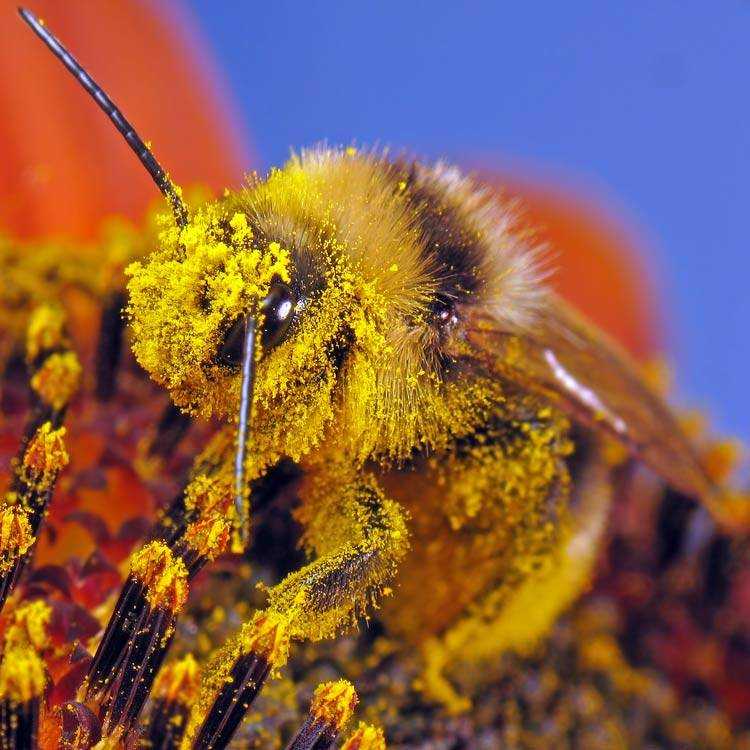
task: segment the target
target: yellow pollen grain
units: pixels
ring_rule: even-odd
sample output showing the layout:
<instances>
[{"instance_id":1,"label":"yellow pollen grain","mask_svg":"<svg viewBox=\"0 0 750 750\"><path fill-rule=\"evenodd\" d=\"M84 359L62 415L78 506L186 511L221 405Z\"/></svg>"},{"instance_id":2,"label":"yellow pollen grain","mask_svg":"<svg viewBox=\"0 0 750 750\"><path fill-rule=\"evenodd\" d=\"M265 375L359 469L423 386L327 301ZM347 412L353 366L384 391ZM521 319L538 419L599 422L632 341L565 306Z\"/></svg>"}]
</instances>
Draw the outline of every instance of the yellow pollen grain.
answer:
<instances>
[{"instance_id":1,"label":"yellow pollen grain","mask_svg":"<svg viewBox=\"0 0 750 750\"><path fill-rule=\"evenodd\" d=\"M0 666L0 698L16 703L27 703L33 699L38 698L43 694L47 679L43 661L32 646L24 644L5 649Z\"/></svg>"},{"instance_id":2,"label":"yellow pollen grain","mask_svg":"<svg viewBox=\"0 0 750 750\"><path fill-rule=\"evenodd\" d=\"M169 663L162 668L155 683L154 692L155 697L162 699L170 703L180 703L184 705L192 705L198 695L200 683L200 668L198 662L191 653L180 659Z\"/></svg>"},{"instance_id":3,"label":"yellow pollen grain","mask_svg":"<svg viewBox=\"0 0 750 750\"><path fill-rule=\"evenodd\" d=\"M178 614L184 605L188 594L188 571L183 561L173 555L172 551L162 542L156 541L146 545L131 556L130 574L144 584L147 590L146 596L150 606L166 609Z\"/></svg>"},{"instance_id":4,"label":"yellow pollen grain","mask_svg":"<svg viewBox=\"0 0 750 750\"><path fill-rule=\"evenodd\" d=\"M316 688L312 699L310 712L315 721L321 722L338 731L344 726L351 716L358 702L358 697L352 684L344 678L336 681L322 684Z\"/></svg>"},{"instance_id":5,"label":"yellow pollen grain","mask_svg":"<svg viewBox=\"0 0 750 750\"><path fill-rule=\"evenodd\" d=\"M8 505L0 510L0 572L8 572L17 559L27 553L34 543L35 539L28 516L28 511L20 505Z\"/></svg>"},{"instance_id":6,"label":"yellow pollen grain","mask_svg":"<svg viewBox=\"0 0 750 750\"><path fill-rule=\"evenodd\" d=\"M57 411L67 405L79 386L82 370L80 363L74 352L68 351L53 354L46 358L31 380L31 387L43 402Z\"/></svg>"},{"instance_id":7,"label":"yellow pollen grain","mask_svg":"<svg viewBox=\"0 0 750 750\"><path fill-rule=\"evenodd\" d=\"M51 422L45 422L36 432L29 444L23 456L23 467L25 475L35 479L43 484L49 484L69 462L69 456L67 452L65 443L66 427L53 429Z\"/></svg>"},{"instance_id":8,"label":"yellow pollen grain","mask_svg":"<svg viewBox=\"0 0 750 750\"><path fill-rule=\"evenodd\" d=\"M252 652L264 658L277 669L287 662L289 647L289 619L282 614L274 612L258 612L249 623L244 624L240 636L241 651L246 654Z\"/></svg>"},{"instance_id":9,"label":"yellow pollen grain","mask_svg":"<svg viewBox=\"0 0 750 750\"><path fill-rule=\"evenodd\" d=\"M60 347L64 341L65 314L60 308L47 305L42 305L34 310L31 314L27 328L26 347L27 360L34 361L43 351Z\"/></svg>"},{"instance_id":10,"label":"yellow pollen grain","mask_svg":"<svg viewBox=\"0 0 750 750\"><path fill-rule=\"evenodd\" d=\"M382 729L362 722L360 722L359 726L351 736L347 738L340 750L386 750L386 743Z\"/></svg>"}]
</instances>

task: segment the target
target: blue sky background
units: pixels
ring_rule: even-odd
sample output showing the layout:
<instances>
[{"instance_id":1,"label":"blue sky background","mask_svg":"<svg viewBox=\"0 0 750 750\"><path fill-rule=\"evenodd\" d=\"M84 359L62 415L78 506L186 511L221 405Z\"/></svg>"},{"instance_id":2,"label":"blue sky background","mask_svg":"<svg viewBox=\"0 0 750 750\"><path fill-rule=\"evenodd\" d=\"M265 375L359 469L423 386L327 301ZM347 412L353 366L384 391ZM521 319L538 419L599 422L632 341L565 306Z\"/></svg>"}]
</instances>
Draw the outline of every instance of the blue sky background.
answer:
<instances>
[{"instance_id":1,"label":"blue sky background","mask_svg":"<svg viewBox=\"0 0 750 750\"><path fill-rule=\"evenodd\" d=\"M464 162L514 165L522 171L581 187L639 232L664 298L670 326L669 341L682 403L707 407L722 429L750 440L748 301L750 190L750 2L746 0L665 0L538 2L396 2L216 2L212 0L186 0L216 56L231 99L237 102L263 168L284 161L290 149L317 141L382 143L406 147L426 157L446 156Z\"/></svg>"}]
</instances>

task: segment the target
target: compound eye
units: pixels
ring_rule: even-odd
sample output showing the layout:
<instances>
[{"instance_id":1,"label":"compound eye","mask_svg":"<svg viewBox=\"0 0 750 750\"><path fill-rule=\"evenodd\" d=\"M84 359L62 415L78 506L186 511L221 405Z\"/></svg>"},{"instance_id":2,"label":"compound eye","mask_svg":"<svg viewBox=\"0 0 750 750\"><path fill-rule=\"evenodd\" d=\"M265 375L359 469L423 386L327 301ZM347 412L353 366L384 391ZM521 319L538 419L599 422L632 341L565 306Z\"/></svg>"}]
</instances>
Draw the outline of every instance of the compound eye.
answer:
<instances>
[{"instance_id":1,"label":"compound eye","mask_svg":"<svg viewBox=\"0 0 750 750\"><path fill-rule=\"evenodd\" d=\"M288 330L294 316L297 299L293 291L283 282L274 282L261 307L261 311L263 315L262 344L264 349L271 348L280 342Z\"/></svg>"},{"instance_id":2,"label":"compound eye","mask_svg":"<svg viewBox=\"0 0 750 750\"><path fill-rule=\"evenodd\" d=\"M453 327L458 321L455 305L450 301L443 298L438 298L433 303L431 307L434 321L439 328L446 329Z\"/></svg>"}]
</instances>

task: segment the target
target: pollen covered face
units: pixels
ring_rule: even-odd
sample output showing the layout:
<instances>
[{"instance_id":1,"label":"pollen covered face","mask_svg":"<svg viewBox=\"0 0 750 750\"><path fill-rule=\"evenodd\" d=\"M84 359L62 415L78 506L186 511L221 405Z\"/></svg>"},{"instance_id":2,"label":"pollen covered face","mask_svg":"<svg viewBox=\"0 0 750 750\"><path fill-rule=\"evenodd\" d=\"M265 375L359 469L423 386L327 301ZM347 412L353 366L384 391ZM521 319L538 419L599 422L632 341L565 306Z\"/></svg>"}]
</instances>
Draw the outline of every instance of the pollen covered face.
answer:
<instances>
[{"instance_id":1,"label":"pollen covered face","mask_svg":"<svg viewBox=\"0 0 750 750\"><path fill-rule=\"evenodd\" d=\"M231 401L233 373L220 365L218 357L224 335L232 321L257 310L274 279L288 280L288 254L276 242L258 246L243 214L223 203L212 203L197 211L186 227L179 229L172 224L160 233L160 248L144 261L134 263L128 268L130 301L128 311L132 323L134 339L133 348L139 363L161 384L169 390L175 402L184 409L206 416L225 413Z\"/></svg>"}]
</instances>

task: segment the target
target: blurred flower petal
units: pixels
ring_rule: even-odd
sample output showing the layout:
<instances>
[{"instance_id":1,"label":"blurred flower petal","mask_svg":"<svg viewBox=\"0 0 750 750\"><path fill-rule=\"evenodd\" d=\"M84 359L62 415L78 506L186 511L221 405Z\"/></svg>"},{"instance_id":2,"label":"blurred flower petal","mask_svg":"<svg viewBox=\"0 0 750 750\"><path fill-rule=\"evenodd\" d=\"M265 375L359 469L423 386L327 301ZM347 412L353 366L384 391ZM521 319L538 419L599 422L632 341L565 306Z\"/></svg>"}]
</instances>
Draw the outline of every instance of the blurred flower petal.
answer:
<instances>
[{"instance_id":1,"label":"blurred flower petal","mask_svg":"<svg viewBox=\"0 0 750 750\"><path fill-rule=\"evenodd\" d=\"M158 193L136 158L104 115L6 4L0 18L0 143L0 229L21 238L64 235L82 239L94 237L102 218L113 213L139 220ZM218 94L219 83L187 17L169 4L130 0L98 4L34 0L33 9L111 95L178 184L203 183L214 189L238 185L249 165L228 107Z\"/></svg>"}]
</instances>

